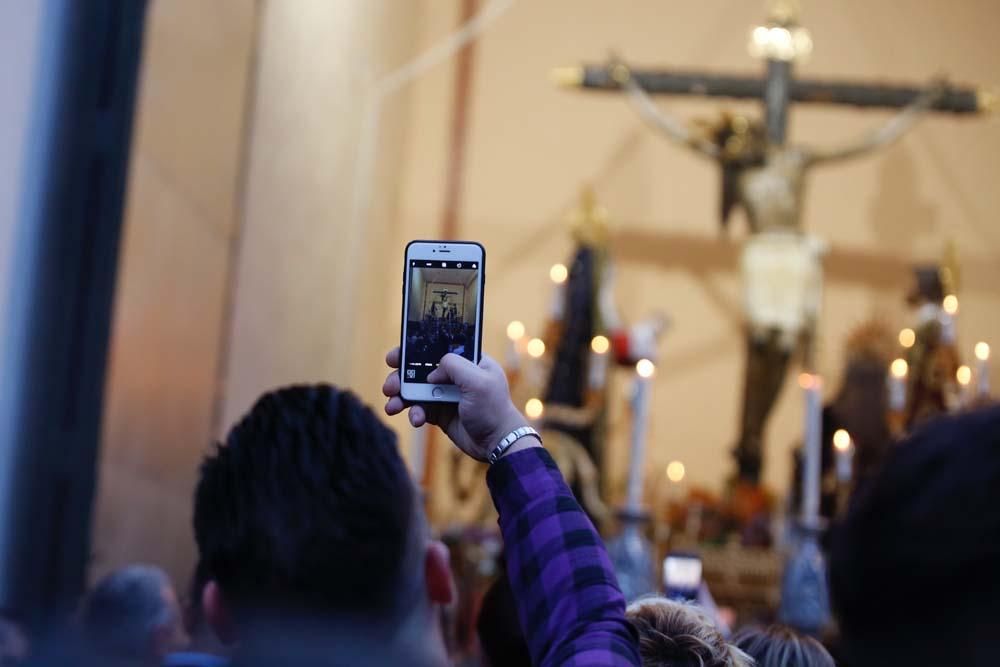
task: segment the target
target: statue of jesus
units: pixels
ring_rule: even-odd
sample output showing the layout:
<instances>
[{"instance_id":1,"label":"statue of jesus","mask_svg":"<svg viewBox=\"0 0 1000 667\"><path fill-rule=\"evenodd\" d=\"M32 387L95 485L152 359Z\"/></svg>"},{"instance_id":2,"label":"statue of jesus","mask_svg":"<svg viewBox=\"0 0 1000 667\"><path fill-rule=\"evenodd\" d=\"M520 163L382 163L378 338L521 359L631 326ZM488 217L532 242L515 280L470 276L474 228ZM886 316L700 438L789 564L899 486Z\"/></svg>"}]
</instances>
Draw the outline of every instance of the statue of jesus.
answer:
<instances>
[{"instance_id":1,"label":"statue of jesus","mask_svg":"<svg viewBox=\"0 0 1000 667\"><path fill-rule=\"evenodd\" d=\"M905 133L946 91L945 83L939 80L882 126L855 141L839 147L823 148L772 143L761 120L726 113L707 136L689 129L683 122L661 110L620 61L611 63L612 77L624 88L631 103L642 118L668 138L718 163L722 170L721 222L725 226L734 207L744 209L752 234L743 251L742 264L747 322L747 363L744 384L740 435L734 450L740 480L758 484L762 465L764 428L768 416L778 398L792 353L800 352L804 369L812 373L816 324L821 304L823 242L803 232L802 211L807 171L818 165L864 155L889 144Z\"/></svg>"}]
</instances>

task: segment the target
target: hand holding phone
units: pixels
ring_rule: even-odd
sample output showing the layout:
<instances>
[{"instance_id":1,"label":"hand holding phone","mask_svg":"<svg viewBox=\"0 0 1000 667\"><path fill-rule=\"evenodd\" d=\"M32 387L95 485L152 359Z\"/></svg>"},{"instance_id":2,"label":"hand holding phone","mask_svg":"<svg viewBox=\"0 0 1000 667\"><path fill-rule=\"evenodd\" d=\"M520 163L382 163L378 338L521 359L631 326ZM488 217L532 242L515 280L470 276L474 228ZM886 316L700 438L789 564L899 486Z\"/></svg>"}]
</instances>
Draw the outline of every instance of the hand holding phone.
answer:
<instances>
[{"instance_id":1,"label":"hand holding phone","mask_svg":"<svg viewBox=\"0 0 1000 667\"><path fill-rule=\"evenodd\" d=\"M439 375L437 383L430 376L447 354L458 355L475 364L480 361L483 308L483 289L485 282L485 252L481 244L470 242L445 242L413 241L407 245L404 260L400 371L401 375L400 395L405 400L415 402L459 402L458 388Z\"/></svg>"},{"instance_id":2,"label":"hand holding phone","mask_svg":"<svg viewBox=\"0 0 1000 667\"><path fill-rule=\"evenodd\" d=\"M441 402L409 405L400 394L401 383L399 371L391 371L383 386L383 393L388 399L384 409L392 417L409 408L409 422L416 427L429 423L439 426L463 452L475 459L485 461L489 453L506 434L528 423L512 403L504 371L492 358L484 355L478 365L458 355L450 354L445 357L429 377L430 382L452 384L459 390L459 404ZM386 361L391 368L399 369L401 356L399 347L387 353ZM528 437L518 441L507 453L540 444L536 439Z\"/></svg>"}]
</instances>

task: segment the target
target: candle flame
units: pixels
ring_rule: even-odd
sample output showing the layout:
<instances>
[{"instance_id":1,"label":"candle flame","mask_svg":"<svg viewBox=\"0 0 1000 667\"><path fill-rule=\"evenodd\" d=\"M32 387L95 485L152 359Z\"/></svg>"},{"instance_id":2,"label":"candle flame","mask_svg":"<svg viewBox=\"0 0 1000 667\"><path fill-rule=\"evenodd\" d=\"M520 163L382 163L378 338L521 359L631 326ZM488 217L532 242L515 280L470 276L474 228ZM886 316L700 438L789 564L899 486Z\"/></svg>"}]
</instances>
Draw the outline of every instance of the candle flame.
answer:
<instances>
[{"instance_id":1,"label":"candle flame","mask_svg":"<svg viewBox=\"0 0 1000 667\"><path fill-rule=\"evenodd\" d=\"M844 429L839 429L834 433L833 440L834 447L839 451L847 451L851 445L851 438L848 432Z\"/></svg>"},{"instance_id":2,"label":"candle flame","mask_svg":"<svg viewBox=\"0 0 1000 667\"><path fill-rule=\"evenodd\" d=\"M509 323L506 332L509 339L513 341L520 340L525 334L525 325L521 322L516 320Z\"/></svg>"},{"instance_id":3,"label":"candle flame","mask_svg":"<svg viewBox=\"0 0 1000 667\"><path fill-rule=\"evenodd\" d=\"M527 349L529 355L534 358L538 358L545 354L546 347L544 341L538 338L533 338L528 342Z\"/></svg>"},{"instance_id":4,"label":"candle flame","mask_svg":"<svg viewBox=\"0 0 1000 667\"><path fill-rule=\"evenodd\" d=\"M901 346L905 348L911 348L915 343L916 335L913 329L909 328L905 328L900 331L898 339Z\"/></svg>"},{"instance_id":5,"label":"candle flame","mask_svg":"<svg viewBox=\"0 0 1000 667\"><path fill-rule=\"evenodd\" d=\"M653 376L655 372L655 365L648 359L641 359L636 365L636 371L641 378L649 378Z\"/></svg>"},{"instance_id":6,"label":"candle flame","mask_svg":"<svg viewBox=\"0 0 1000 667\"><path fill-rule=\"evenodd\" d=\"M905 378L908 372L908 365L905 359L897 358L892 363L890 369L893 376L899 379Z\"/></svg>"},{"instance_id":7,"label":"candle flame","mask_svg":"<svg viewBox=\"0 0 1000 667\"><path fill-rule=\"evenodd\" d=\"M593 338L591 344L592 351L598 354L606 354L610 348L610 342L608 338L602 335L598 335Z\"/></svg>"},{"instance_id":8,"label":"candle flame","mask_svg":"<svg viewBox=\"0 0 1000 667\"><path fill-rule=\"evenodd\" d=\"M542 416L544 409L544 404L539 398L532 398L527 401L525 408L526 415L531 419L537 419Z\"/></svg>"},{"instance_id":9,"label":"candle flame","mask_svg":"<svg viewBox=\"0 0 1000 667\"><path fill-rule=\"evenodd\" d=\"M956 378L959 384L966 387L971 381L972 377L972 371L970 367L966 365L961 365L956 372Z\"/></svg>"},{"instance_id":10,"label":"candle flame","mask_svg":"<svg viewBox=\"0 0 1000 667\"><path fill-rule=\"evenodd\" d=\"M675 483L679 483L684 479L686 471L683 463L675 460L669 463L666 469L666 474L669 480Z\"/></svg>"},{"instance_id":11,"label":"candle flame","mask_svg":"<svg viewBox=\"0 0 1000 667\"><path fill-rule=\"evenodd\" d=\"M550 279L557 284L562 284L568 279L568 270L566 266L560 263L557 263L550 268Z\"/></svg>"},{"instance_id":12,"label":"candle flame","mask_svg":"<svg viewBox=\"0 0 1000 667\"><path fill-rule=\"evenodd\" d=\"M990 347L988 343L980 341L976 344L974 350L976 358L981 361L988 361L990 354Z\"/></svg>"},{"instance_id":13,"label":"candle flame","mask_svg":"<svg viewBox=\"0 0 1000 667\"><path fill-rule=\"evenodd\" d=\"M959 302L957 296L953 294L949 294L943 298L942 306L946 313L950 315L955 315L959 309Z\"/></svg>"}]
</instances>

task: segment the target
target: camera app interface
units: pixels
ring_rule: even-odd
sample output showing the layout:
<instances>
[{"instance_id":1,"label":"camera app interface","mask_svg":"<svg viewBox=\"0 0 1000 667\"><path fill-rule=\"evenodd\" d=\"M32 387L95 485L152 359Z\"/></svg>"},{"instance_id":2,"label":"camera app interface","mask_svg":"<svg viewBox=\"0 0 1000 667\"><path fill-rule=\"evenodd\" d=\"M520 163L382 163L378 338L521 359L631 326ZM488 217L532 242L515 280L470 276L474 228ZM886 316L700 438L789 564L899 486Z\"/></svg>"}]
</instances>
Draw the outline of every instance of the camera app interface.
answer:
<instances>
[{"instance_id":1,"label":"camera app interface","mask_svg":"<svg viewBox=\"0 0 1000 667\"><path fill-rule=\"evenodd\" d=\"M466 261L410 260L409 287L403 373L406 382L426 383L428 374L437 367L442 357L452 352L475 362L477 308L479 300L479 263Z\"/></svg>"}]
</instances>

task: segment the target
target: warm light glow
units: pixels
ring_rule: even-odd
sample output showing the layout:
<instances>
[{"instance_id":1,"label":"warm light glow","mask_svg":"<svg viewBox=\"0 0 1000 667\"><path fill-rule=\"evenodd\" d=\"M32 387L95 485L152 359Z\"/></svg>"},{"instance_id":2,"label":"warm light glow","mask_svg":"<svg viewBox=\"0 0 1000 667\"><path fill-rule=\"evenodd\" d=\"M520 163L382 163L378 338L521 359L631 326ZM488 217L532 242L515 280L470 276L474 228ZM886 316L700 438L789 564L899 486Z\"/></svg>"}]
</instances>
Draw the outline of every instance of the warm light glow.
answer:
<instances>
[{"instance_id":1,"label":"warm light glow","mask_svg":"<svg viewBox=\"0 0 1000 667\"><path fill-rule=\"evenodd\" d=\"M978 342L975 346L974 353L977 359L981 361L988 361L990 354L990 346L985 342Z\"/></svg>"},{"instance_id":2,"label":"warm light glow","mask_svg":"<svg viewBox=\"0 0 1000 667\"><path fill-rule=\"evenodd\" d=\"M528 354L532 357L537 358L541 357L545 352L546 347L544 342L538 338L532 338L527 345Z\"/></svg>"},{"instance_id":3,"label":"warm light glow","mask_svg":"<svg viewBox=\"0 0 1000 667\"><path fill-rule=\"evenodd\" d=\"M966 365L961 365L956 372L956 378L959 384L966 387L971 381L972 377L972 371L970 367Z\"/></svg>"},{"instance_id":4,"label":"warm light glow","mask_svg":"<svg viewBox=\"0 0 1000 667\"><path fill-rule=\"evenodd\" d=\"M758 46L762 48L767 45L769 38L768 29L763 26L756 26L752 32L752 41Z\"/></svg>"},{"instance_id":5,"label":"warm light glow","mask_svg":"<svg viewBox=\"0 0 1000 667\"><path fill-rule=\"evenodd\" d=\"M666 474L669 480L673 482L678 483L683 480L686 471L684 464L679 461L671 461L666 468Z\"/></svg>"},{"instance_id":6,"label":"warm light glow","mask_svg":"<svg viewBox=\"0 0 1000 667\"><path fill-rule=\"evenodd\" d=\"M838 429L833 436L833 443L835 448L840 451L847 451L851 445L851 439L849 433L843 429Z\"/></svg>"},{"instance_id":7,"label":"warm light glow","mask_svg":"<svg viewBox=\"0 0 1000 667\"><path fill-rule=\"evenodd\" d=\"M641 378L649 378L653 376L655 372L655 365L648 359L641 359L636 365L636 371Z\"/></svg>"},{"instance_id":8,"label":"warm light glow","mask_svg":"<svg viewBox=\"0 0 1000 667\"><path fill-rule=\"evenodd\" d=\"M568 270L566 266L562 264L554 264L550 270L550 278L554 283L561 284L565 282L568 276Z\"/></svg>"},{"instance_id":9,"label":"warm light glow","mask_svg":"<svg viewBox=\"0 0 1000 667\"><path fill-rule=\"evenodd\" d=\"M915 343L916 335L913 329L905 328L900 331L898 339L901 346L905 348L911 348Z\"/></svg>"},{"instance_id":10,"label":"warm light glow","mask_svg":"<svg viewBox=\"0 0 1000 667\"><path fill-rule=\"evenodd\" d=\"M608 338L602 335L598 335L592 339L591 348L596 354L606 354L610 348L610 342Z\"/></svg>"},{"instance_id":11,"label":"warm light glow","mask_svg":"<svg viewBox=\"0 0 1000 667\"><path fill-rule=\"evenodd\" d=\"M807 389L811 388L814 384L815 378L812 374L806 373L801 373L798 378L799 386L803 389Z\"/></svg>"},{"instance_id":12,"label":"warm light glow","mask_svg":"<svg viewBox=\"0 0 1000 667\"><path fill-rule=\"evenodd\" d=\"M901 358L897 358L892 363L890 369L893 376L901 379L907 376L908 370L908 366L907 361Z\"/></svg>"},{"instance_id":13,"label":"warm light glow","mask_svg":"<svg viewBox=\"0 0 1000 667\"><path fill-rule=\"evenodd\" d=\"M943 299L942 306L946 313L950 315L954 315L958 312L959 304L957 296L953 294L949 294Z\"/></svg>"},{"instance_id":14,"label":"warm light glow","mask_svg":"<svg viewBox=\"0 0 1000 667\"><path fill-rule=\"evenodd\" d=\"M520 340L525 334L525 327L523 323L517 320L510 322L507 328L507 335L510 340L515 341Z\"/></svg>"},{"instance_id":15,"label":"warm light glow","mask_svg":"<svg viewBox=\"0 0 1000 667\"><path fill-rule=\"evenodd\" d=\"M528 400L525 407L526 416L531 419L537 419L541 417L544 411L544 406L541 400L533 397L532 399Z\"/></svg>"}]
</instances>

